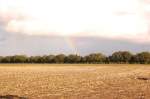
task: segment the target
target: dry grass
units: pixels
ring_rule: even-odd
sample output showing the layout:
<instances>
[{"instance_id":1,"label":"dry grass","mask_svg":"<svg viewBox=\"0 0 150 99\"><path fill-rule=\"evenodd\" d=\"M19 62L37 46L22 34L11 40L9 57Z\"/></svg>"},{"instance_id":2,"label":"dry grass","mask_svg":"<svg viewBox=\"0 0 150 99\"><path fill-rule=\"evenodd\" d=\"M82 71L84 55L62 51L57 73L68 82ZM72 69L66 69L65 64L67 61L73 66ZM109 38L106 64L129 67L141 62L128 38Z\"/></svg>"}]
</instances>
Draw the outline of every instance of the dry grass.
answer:
<instances>
[{"instance_id":1,"label":"dry grass","mask_svg":"<svg viewBox=\"0 0 150 99\"><path fill-rule=\"evenodd\" d=\"M30 64L6 64L4 65L0 65L0 98L1 99L7 95L16 95L20 97L24 97L28 99L150 99L150 66L146 65L114 65L116 64L110 65L83 65L79 64L73 65L67 64L69 65L59 65L61 64L51 65L46 64L44 65L40 64L36 65ZM8 97L4 98L3 99L8 99L6 98Z\"/></svg>"}]
</instances>

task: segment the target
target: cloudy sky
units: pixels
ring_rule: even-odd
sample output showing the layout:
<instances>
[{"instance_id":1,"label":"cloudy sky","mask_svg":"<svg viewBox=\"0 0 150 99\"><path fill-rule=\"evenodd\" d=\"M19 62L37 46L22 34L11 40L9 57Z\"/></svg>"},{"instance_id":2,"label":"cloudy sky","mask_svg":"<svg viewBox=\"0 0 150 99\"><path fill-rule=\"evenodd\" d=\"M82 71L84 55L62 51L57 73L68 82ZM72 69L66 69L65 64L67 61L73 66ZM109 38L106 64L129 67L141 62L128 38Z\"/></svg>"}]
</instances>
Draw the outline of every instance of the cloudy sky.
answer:
<instances>
[{"instance_id":1,"label":"cloudy sky","mask_svg":"<svg viewBox=\"0 0 150 99\"><path fill-rule=\"evenodd\" d=\"M122 50L128 50L133 52L146 51L150 51L150 0L0 0L0 55L6 55L23 54L32 55L55 54L63 53L67 54L74 53L78 53L83 55L94 52L101 52L109 54L115 51Z\"/></svg>"}]
</instances>

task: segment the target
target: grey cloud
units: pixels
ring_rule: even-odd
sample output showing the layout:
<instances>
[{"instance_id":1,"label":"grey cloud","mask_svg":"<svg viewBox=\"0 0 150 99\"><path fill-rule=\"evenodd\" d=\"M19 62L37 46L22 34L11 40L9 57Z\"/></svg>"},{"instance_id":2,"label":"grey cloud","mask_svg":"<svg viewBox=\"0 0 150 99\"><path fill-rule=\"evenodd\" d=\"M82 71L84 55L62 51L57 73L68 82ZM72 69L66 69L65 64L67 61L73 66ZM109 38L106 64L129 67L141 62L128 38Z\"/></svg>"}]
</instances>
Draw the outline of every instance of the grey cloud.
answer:
<instances>
[{"instance_id":1,"label":"grey cloud","mask_svg":"<svg viewBox=\"0 0 150 99\"><path fill-rule=\"evenodd\" d=\"M59 53L69 54L74 53L74 50L71 48L63 37L37 36L18 35L12 35L7 37L7 40L4 40L0 45L0 55L9 55L20 54L35 55L54 54L61 54ZM83 55L90 54L88 53L100 52L104 53L108 55L115 51L122 50L128 50L132 52L149 51L150 51L150 44L146 43L135 43L127 41L119 40L114 40L102 38L90 37L71 37L73 38L69 38L74 41L74 45L80 54Z\"/></svg>"}]
</instances>

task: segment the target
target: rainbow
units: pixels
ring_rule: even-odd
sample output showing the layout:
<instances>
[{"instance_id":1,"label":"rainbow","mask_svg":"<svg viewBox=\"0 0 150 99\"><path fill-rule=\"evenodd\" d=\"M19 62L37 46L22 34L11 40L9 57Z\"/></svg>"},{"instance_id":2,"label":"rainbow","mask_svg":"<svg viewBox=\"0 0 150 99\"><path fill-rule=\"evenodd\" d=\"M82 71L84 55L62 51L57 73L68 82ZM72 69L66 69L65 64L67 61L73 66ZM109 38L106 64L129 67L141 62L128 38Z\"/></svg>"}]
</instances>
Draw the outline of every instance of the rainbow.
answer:
<instances>
[{"instance_id":1,"label":"rainbow","mask_svg":"<svg viewBox=\"0 0 150 99\"><path fill-rule=\"evenodd\" d=\"M67 44L70 48L72 50L73 54L80 55L80 54L73 39L70 37L64 37L64 39Z\"/></svg>"}]
</instances>

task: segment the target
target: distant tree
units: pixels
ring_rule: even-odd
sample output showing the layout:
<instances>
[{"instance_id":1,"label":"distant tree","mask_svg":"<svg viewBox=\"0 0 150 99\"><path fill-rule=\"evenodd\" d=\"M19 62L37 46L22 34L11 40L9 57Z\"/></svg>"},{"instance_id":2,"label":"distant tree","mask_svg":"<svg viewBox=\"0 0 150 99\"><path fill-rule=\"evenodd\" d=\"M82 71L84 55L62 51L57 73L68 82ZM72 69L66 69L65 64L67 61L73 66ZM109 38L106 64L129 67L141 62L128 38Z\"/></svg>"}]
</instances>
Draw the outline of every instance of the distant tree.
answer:
<instances>
[{"instance_id":1,"label":"distant tree","mask_svg":"<svg viewBox=\"0 0 150 99\"><path fill-rule=\"evenodd\" d=\"M43 61L42 57L40 56L31 56L29 59L30 63L42 63Z\"/></svg>"},{"instance_id":2,"label":"distant tree","mask_svg":"<svg viewBox=\"0 0 150 99\"><path fill-rule=\"evenodd\" d=\"M74 55L72 54L70 55L65 58L65 62L68 63L77 63L81 62L81 56L77 55Z\"/></svg>"},{"instance_id":3,"label":"distant tree","mask_svg":"<svg viewBox=\"0 0 150 99\"><path fill-rule=\"evenodd\" d=\"M150 63L150 52L142 52L137 54L131 59L136 63L145 64L146 64Z\"/></svg>"},{"instance_id":4,"label":"distant tree","mask_svg":"<svg viewBox=\"0 0 150 99\"><path fill-rule=\"evenodd\" d=\"M88 63L87 60L86 56L82 57L81 56L81 61L79 62L84 63Z\"/></svg>"},{"instance_id":5,"label":"distant tree","mask_svg":"<svg viewBox=\"0 0 150 99\"><path fill-rule=\"evenodd\" d=\"M106 56L105 62L106 64L110 64L111 62L109 55L107 58Z\"/></svg>"},{"instance_id":6,"label":"distant tree","mask_svg":"<svg viewBox=\"0 0 150 99\"><path fill-rule=\"evenodd\" d=\"M1 61L3 62L1 63L12 63L11 58L13 57L9 56L4 57Z\"/></svg>"},{"instance_id":7,"label":"distant tree","mask_svg":"<svg viewBox=\"0 0 150 99\"><path fill-rule=\"evenodd\" d=\"M86 56L82 56L71 54L67 56L63 55L65 54L61 54L54 56L56 55L50 55L38 56L34 56L28 57L24 55L5 56L5 57L0 56L0 63L107 63L105 64L112 63L135 63L146 64L150 64L150 52L142 52L138 53L135 55L134 55L131 53L127 51L118 51L116 52L115 52L110 56L107 57L101 53L93 53Z\"/></svg>"},{"instance_id":8,"label":"distant tree","mask_svg":"<svg viewBox=\"0 0 150 99\"><path fill-rule=\"evenodd\" d=\"M28 58L28 62L31 63L35 63L34 60L34 56L32 56Z\"/></svg>"},{"instance_id":9,"label":"distant tree","mask_svg":"<svg viewBox=\"0 0 150 99\"><path fill-rule=\"evenodd\" d=\"M2 63L3 58L4 57L0 56L0 63Z\"/></svg>"},{"instance_id":10,"label":"distant tree","mask_svg":"<svg viewBox=\"0 0 150 99\"><path fill-rule=\"evenodd\" d=\"M123 51L122 53L123 59L123 63L129 63L133 55L131 52L127 51Z\"/></svg>"},{"instance_id":11,"label":"distant tree","mask_svg":"<svg viewBox=\"0 0 150 99\"><path fill-rule=\"evenodd\" d=\"M136 56L137 55L133 55L131 58L129 63L133 64L138 63L140 63L136 60L138 60Z\"/></svg>"},{"instance_id":12,"label":"distant tree","mask_svg":"<svg viewBox=\"0 0 150 99\"><path fill-rule=\"evenodd\" d=\"M106 59L106 56L100 53L93 53L87 56L85 56L86 61L89 63L104 63Z\"/></svg>"},{"instance_id":13,"label":"distant tree","mask_svg":"<svg viewBox=\"0 0 150 99\"><path fill-rule=\"evenodd\" d=\"M55 56L53 55L47 55L49 56L45 56L45 58L44 58L46 63L54 63L54 60Z\"/></svg>"},{"instance_id":14,"label":"distant tree","mask_svg":"<svg viewBox=\"0 0 150 99\"><path fill-rule=\"evenodd\" d=\"M111 62L116 63L129 63L132 57L132 54L130 52L126 51L117 51L119 52L114 52L109 58Z\"/></svg>"},{"instance_id":15,"label":"distant tree","mask_svg":"<svg viewBox=\"0 0 150 99\"><path fill-rule=\"evenodd\" d=\"M65 61L66 56L63 54L58 54L60 55L56 55L54 58L54 62L57 63L64 63Z\"/></svg>"},{"instance_id":16,"label":"distant tree","mask_svg":"<svg viewBox=\"0 0 150 99\"><path fill-rule=\"evenodd\" d=\"M23 63L27 62L27 58L28 60L27 56L23 55L16 55L11 57L11 62L16 63Z\"/></svg>"}]
</instances>

